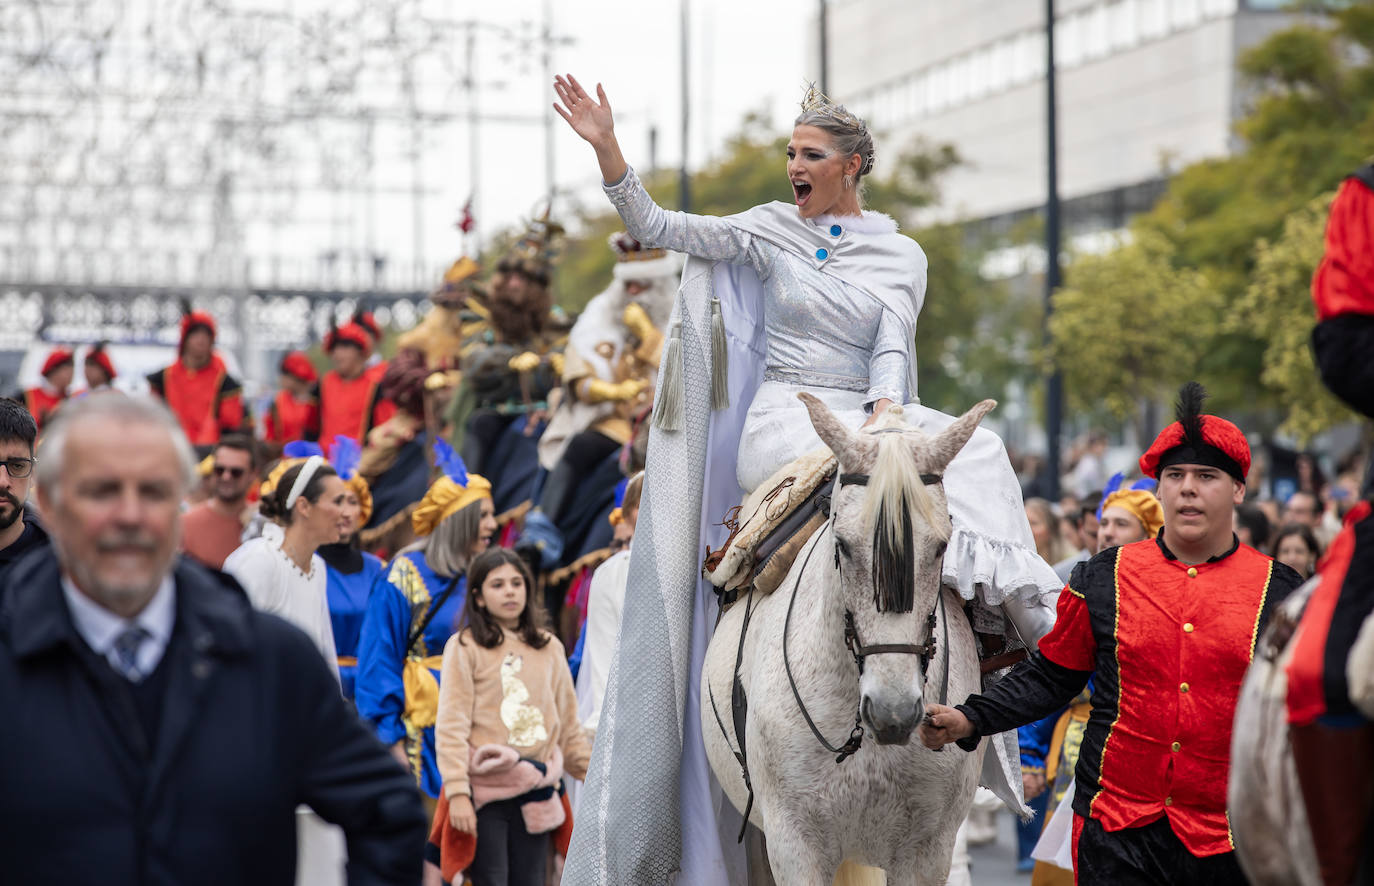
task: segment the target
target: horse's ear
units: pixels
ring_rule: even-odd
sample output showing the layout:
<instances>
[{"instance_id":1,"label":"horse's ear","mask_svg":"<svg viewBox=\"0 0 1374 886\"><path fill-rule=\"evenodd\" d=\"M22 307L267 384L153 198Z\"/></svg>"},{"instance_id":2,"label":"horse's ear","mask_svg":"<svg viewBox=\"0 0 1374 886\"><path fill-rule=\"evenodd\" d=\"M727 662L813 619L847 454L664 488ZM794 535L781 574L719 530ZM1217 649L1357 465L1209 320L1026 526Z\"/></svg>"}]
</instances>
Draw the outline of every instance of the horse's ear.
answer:
<instances>
[{"instance_id":1,"label":"horse's ear","mask_svg":"<svg viewBox=\"0 0 1374 886\"><path fill-rule=\"evenodd\" d=\"M801 392L797 395L807 408L813 426L820 437L837 457L853 442L854 436L833 414L821 400L813 395L805 392Z\"/></svg>"},{"instance_id":2,"label":"horse's ear","mask_svg":"<svg viewBox=\"0 0 1374 886\"><path fill-rule=\"evenodd\" d=\"M942 471L954 458L971 437L981 421L998 403L994 400L988 399L976 404L935 437L926 451L935 463L932 467Z\"/></svg>"}]
</instances>

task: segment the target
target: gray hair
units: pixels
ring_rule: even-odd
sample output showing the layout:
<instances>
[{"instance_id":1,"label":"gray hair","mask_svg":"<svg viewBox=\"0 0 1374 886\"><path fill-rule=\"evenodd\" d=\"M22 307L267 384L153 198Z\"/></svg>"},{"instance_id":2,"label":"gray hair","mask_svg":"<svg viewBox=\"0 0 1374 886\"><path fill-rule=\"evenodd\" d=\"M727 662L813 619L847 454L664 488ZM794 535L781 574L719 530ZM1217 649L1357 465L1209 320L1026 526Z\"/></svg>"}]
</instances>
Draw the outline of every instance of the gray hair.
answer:
<instances>
[{"instance_id":1,"label":"gray hair","mask_svg":"<svg viewBox=\"0 0 1374 886\"><path fill-rule=\"evenodd\" d=\"M842 106L835 106L830 110L816 108L805 110L794 120L794 126L806 125L820 129L830 136L837 151L847 157L858 154L863 161L852 185L862 194L862 179L872 172L875 160L875 151L873 139L865 123L851 114Z\"/></svg>"},{"instance_id":2,"label":"gray hair","mask_svg":"<svg viewBox=\"0 0 1374 886\"><path fill-rule=\"evenodd\" d=\"M482 499L479 499L441 521L428 536L408 546L398 553L421 551L429 568L442 578L447 578L464 573L468 567L472 548L480 533Z\"/></svg>"},{"instance_id":3,"label":"gray hair","mask_svg":"<svg viewBox=\"0 0 1374 886\"><path fill-rule=\"evenodd\" d=\"M99 419L113 419L124 423L153 425L168 430L176 454L184 489L189 490L195 484L197 476L197 458L176 417L159 401L147 396L131 396L114 391L93 394L66 402L43 433L35 473L36 482L54 502L58 499L58 482L64 471L67 438L72 429L83 422Z\"/></svg>"}]
</instances>

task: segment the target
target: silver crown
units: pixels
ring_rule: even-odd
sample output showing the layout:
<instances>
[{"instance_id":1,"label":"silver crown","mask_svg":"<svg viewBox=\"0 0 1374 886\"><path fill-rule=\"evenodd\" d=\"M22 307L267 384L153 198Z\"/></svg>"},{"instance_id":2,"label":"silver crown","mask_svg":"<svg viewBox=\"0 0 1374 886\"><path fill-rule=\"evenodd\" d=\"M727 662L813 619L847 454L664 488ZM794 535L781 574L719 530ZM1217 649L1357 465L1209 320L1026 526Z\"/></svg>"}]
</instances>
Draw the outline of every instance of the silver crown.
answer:
<instances>
[{"instance_id":1,"label":"silver crown","mask_svg":"<svg viewBox=\"0 0 1374 886\"><path fill-rule=\"evenodd\" d=\"M806 93L800 105L803 113L817 113L834 120L844 126L860 130L867 130L866 125L864 121L849 111L842 105L836 103L818 89L814 83L808 83Z\"/></svg>"}]
</instances>

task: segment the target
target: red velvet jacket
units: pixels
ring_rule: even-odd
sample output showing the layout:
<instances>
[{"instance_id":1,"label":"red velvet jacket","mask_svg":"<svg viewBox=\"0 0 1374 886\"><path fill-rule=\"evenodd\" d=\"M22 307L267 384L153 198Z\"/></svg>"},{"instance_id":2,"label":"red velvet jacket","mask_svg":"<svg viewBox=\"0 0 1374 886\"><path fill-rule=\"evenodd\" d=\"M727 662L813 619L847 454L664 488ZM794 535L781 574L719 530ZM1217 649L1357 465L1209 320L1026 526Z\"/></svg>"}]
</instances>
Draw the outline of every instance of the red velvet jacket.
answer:
<instances>
[{"instance_id":1,"label":"red velvet jacket","mask_svg":"<svg viewBox=\"0 0 1374 886\"><path fill-rule=\"evenodd\" d=\"M1161 537L1102 552L1076 569L1060 598L1056 627L1040 642L1039 651L983 696L973 696L961 707L981 735L1003 731L1046 716L1065 704L1095 674L1092 708L1076 772L1075 812L1098 819L1107 831L1145 825L1165 815L1184 846L1197 857L1232 851L1226 797L1232 719L1240 686L1262 624L1274 606L1302 581L1296 572L1249 547L1234 546L1228 553L1190 568L1171 555Z\"/></svg>"},{"instance_id":2,"label":"red velvet jacket","mask_svg":"<svg viewBox=\"0 0 1374 886\"><path fill-rule=\"evenodd\" d=\"M370 430L388 420L397 411L393 403L380 397L378 383L380 377L366 370L354 379L345 379L336 371L332 370L324 375L318 387L318 397L320 416L319 438L326 449L337 435L344 435L359 441L365 441Z\"/></svg>"},{"instance_id":3,"label":"red velvet jacket","mask_svg":"<svg viewBox=\"0 0 1374 886\"><path fill-rule=\"evenodd\" d=\"M313 396L304 401L298 400L287 390L279 390L275 396L264 421L264 439L269 443L283 444L298 440L313 440L318 438L320 426L318 402Z\"/></svg>"},{"instance_id":4,"label":"red velvet jacket","mask_svg":"<svg viewBox=\"0 0 1374 886\"><path fill-rule=\"evenodd\" d=\"M197 447L213 446L223 433L244 428L245 416L240 383L229 374L221 358L215 353L205 367L195 370L188 368L180 358L170 366L147 377L153 393L165 400L168 406L178 418L190 442Z\"/></svg>"},{"instance_id":5,"label":"red velvet jacket","mask_svg":"<svg viewBox=\"0 0 1374 886\"><path fill-rule=\"evenodd\" d=\"M38 429L41 433L44 424L62 404L66 400L65 396L55 395L42 386L28 389L23 392L23 404L34 419Z\"/></svg>"}]
</instances>

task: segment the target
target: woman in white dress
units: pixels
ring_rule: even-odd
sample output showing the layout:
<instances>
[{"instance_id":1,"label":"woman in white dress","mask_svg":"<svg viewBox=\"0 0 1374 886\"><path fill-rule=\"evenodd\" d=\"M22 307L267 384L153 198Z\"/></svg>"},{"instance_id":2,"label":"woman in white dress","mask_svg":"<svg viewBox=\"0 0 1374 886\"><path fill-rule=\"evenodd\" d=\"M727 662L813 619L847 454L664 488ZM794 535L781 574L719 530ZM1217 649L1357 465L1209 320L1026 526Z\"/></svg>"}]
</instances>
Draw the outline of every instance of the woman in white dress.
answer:
<instances>
[{"instance_id":1,"label":"woman in white dress","mask_svg":"<svg viewBox=\"0 0 1374 886\"><path fill-rule=\"evenodd\" d=\"M259 506L261 514L282 528L280 532L270 532L246 542L227 557L223 568L241 584L255 608L282 617L304 631L312 639L337 677L336 653L326 594L326 565L315 551L323 544L334 543L353 529L344 506L348 488L332 467L320 456L313 456L289 467L264 494ZM346 881L344 837L340 829L323 821L307 807L300 807L297 818L298 832L297 886L340 886Z\"/></svg>"},{"instance_id":2,"label":"woman in white dress","mask_svg":"<svg viewBox=\"0 0 1374 886\"><path fill-rule=\"evenodd\" d=\"M631 235L644 244L689 254L656 395L643 509L631 564L617 662L608 687L593 763L580 807L596 810L578 822L564 883L667 882L711 885L739 878L735 831L711 781L696 731L679 725L700 723L699 674L717 608L699 572L704 547L724 542L723 514L787 463L822 446L796 393L807 390L853 427L868 423L892 404L903 404L906 421L932 434L954 419L918 403L913 335L925 296L926 260L917 242L899 233L892 218L862 208L862 180L875 166L874 142L863 121L813 90L805 98L783 159L795 201L770 203L724 218L667 211L656 205L620 152L608 98L599 85L594 98L571 76L556 78L557 111L595 150L605 191ZM953 525L941 577L973 605L977 630L998 634L1008 620L1032 647L1053 623L1053 598L1062 585L1035 551L1017 483L1001 440L981 428L946 470L944 484ZM1014 735L988 754L984 778L1010 806L1021 807ZM672 791L679 802L663 803L652 790ZM645 703L650 698L672 699L675 710Z\"/></svg>"}]
</instances>

